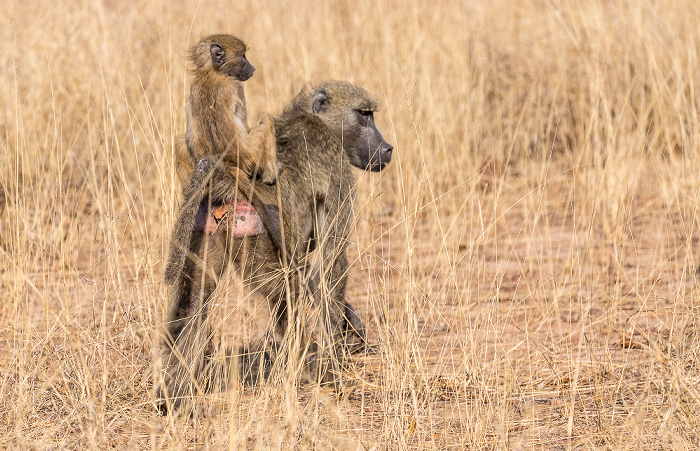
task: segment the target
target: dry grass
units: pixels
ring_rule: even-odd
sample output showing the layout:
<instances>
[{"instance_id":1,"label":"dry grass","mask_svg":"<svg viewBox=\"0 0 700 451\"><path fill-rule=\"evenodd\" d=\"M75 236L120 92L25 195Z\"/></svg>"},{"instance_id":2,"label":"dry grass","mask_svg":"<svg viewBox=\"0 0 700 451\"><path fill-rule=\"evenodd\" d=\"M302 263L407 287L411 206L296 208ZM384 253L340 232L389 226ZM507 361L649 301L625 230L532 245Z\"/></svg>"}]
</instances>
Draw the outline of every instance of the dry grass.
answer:
<instances>
[{"instance_id":1,"label":"dry grass","mask_svg":"<svg viewBox=\"0 0 700 451\"><path fill-rule=\"evenodd\" d=\"M700 189L699 10L695 1L551 0L332 2L201 1L82 1L60 7L33 0L3 2L0 35L0 143L0 182L6 198L0 222L0 448L179 448L455 449L695 449L700 435L700 333L698 254ZM397 150L393 165L380 175L357 172L359 187L349 295L365 319L381 354L357 359L354 389L342 394L311 385L273 384L226 394L220 415L200 420L158 416L153 405L151 364L164 311L163 260L179 192L173 169L173 137L184 130L185 48L203 33L229 31L249 41L256 76L246 83L250 111L278 111L308 80L349 79L375 94L383 107L377 121ZM239 322L267 309L262 301L229 296L227 310Z\"/></svg>"}]
</instances>

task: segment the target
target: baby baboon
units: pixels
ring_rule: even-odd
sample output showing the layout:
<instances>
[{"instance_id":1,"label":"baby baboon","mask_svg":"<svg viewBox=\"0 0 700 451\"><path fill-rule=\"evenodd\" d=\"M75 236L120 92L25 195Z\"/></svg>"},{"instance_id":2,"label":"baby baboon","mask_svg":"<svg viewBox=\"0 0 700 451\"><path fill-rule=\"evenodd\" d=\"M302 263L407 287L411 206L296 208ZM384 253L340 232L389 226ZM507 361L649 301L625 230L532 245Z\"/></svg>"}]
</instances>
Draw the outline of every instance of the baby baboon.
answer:
<instances>
[{"instance_id":1,"label":"baby baboon","mask_svg":"<svg viewBox=\"0 0 700 451\"><path fill-rule=\"evenodd\" d=\"M212 377L207 360L211 346L206 325L208 302L226 265L231 261L250 287L263 293L272 305L278 332L287 333L287 324L305 323L300 306L309 290L323 320L321 347L342 353L362 348L365 342L363 327L359 317L345 299L348 265L346 249L353 214L354 180L350 166L378 172L390 161L393 147L384 140L374 122L373 114L377 109L376 102L362 89L346 82L329 82L305 88L275 121L278 158L285 169L280 175L276 187L258 186L255 191L260 200L255 206L268 233L241 234L238 222L224 223L224 227L215 227L216 209L239 196L240 181L213 168L211 160L201 160L193 171L185 190L185 203L178 217L166 273L166 282L170 290L166 345L164 349L167 395L161 392L161 398L175 398L208 389L209 384L197 383ZM323 382L336 377L326 364L315 364L316 378ZM276 243L278 237L284 237L283 247ZM317 354L318 345L313 343L311 351ZM183 258L171 258L179 253ZM278 189L282 200L278 203Z\"/></svg>"},{"instance_id":2,"label":"baby baboon","mask_svg":"<svg viewBox=\"0 0 700 451\"><path fill-rule=\"evenodd\" d=\"M253 127L248 128L246 104L242 82L251 78L255 69L245 57L246 45L238 38L225 34L205 36L200 42L189 49L188 59L192 67L193 79L187 104L187 130L184 142L189 158L196 162L205 157L215 157L223 160L230 171L234 167L242 170L251 177L260 179L267 184L275 184L278 172L276 156L273 119L268 113L259 113L253 122ZM177 143L181 148L183 143L180 138Z\"/></svg>"}]
</instances>

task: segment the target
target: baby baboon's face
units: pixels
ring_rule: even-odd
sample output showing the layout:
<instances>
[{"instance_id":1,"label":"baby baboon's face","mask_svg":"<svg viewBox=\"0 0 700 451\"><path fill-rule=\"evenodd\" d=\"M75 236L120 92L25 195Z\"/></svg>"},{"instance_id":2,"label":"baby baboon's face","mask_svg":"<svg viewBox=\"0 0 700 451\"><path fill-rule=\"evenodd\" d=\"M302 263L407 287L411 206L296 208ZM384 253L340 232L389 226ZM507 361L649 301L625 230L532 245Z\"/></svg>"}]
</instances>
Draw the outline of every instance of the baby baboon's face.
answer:
<instances>
[{"instance_id":1,"label":"baby baboon's face","mask_svg":"<svg viewBox=\"0 0 700 451\"><path fill-rule=\"evenodd\" d=\"M210 50L212 61L212 66L217 70L239 81L246 81L252 76L255 69L247 59L245 54L246 50L245 44L239 39L229 35L221 35L210 44Z\"/></svg>"},{"instance_id":2,"label":"baby baboon's face","mask_svg":"<svg viewBox=\"0 0 700 451\"><path fill-rule=\"evenodd\" d=\"M195 71L210 67L220 73L240 81L246 81L253 75L255 68L247 59L245 53L247 48L244 42L234 36L226 34L206 36L196 45L190 49L190 54L189 58L195 67Z\"/></svg>"}]
</instances>

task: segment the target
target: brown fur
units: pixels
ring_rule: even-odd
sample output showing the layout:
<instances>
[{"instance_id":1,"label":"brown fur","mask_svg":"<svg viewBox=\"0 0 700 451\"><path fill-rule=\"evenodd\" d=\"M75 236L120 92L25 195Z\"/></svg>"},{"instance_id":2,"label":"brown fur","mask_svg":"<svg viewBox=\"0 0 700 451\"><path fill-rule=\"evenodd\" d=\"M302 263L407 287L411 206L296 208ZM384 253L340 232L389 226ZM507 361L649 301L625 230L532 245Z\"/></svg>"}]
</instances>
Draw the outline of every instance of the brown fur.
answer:
<instances>
[{"instance_id":1,"label":"brown fur","mask_svg":"<svg viewBox=\"0 0 700 451\"><path fill-rule=\"evenodd\" d=\"M321 382L336 381L341 369L339 357L364 346L364 330L359 317L345 299L348 265L346 250L353 215L354 183L351 164L369 170L380 170L390 159L391 149L366 114L376 109L376 104L364 90L345 82L330 82L304 89L276 121L278 157L285 168L275 187L257 185L255 193L260 199L256 208L261 215L268 233L240 239L229 236L225 229L210 236L194 229L196 211L201 202L215 204L240 196L242 181L219 171L211 160L200 160L191 174L185 189L185 201L178 217L165 278L170 290L166 345L164 349L166 390L159 397L173 401L217 387L225 387L229 371L218 366L216 370L206 363L213 347L207 325L208 301L230 260L250 288L264 294L272 306L278 333L286 337L284 343L297 342L307 357L306 374ZM266 358L241 359L237 369L264 376L269 366L260 363ZM322 321L320 331L307 331L307 307L311 303L319 310ZM375 156L380 149L384 154L383 160ZM273 353L258 352L274 360ZM373 142L374 152L366 146ZM212 385L211 380L224 381Z\"/></svg>"},{"instance_id":2,"label":"brown fur","mask_svg":"<svg viewBox=\"0 0 700 451\"><path fill-rule=\"evenodd\" d=\"M193 76L187 108L187 130L184 142L181 137L177 141L179 163L186 165L180 172L187 172L187 160L196 162L205 157L213 157L223 160L231 174L237 176L236 168L242 169L249 177L259 177L265 184L275 184L278 172L275 143L274 123L271 115L264 113L257 114L252 127L248 127L246 103L244 95L243 82L253 75L254 68L245 57L246 45L239 39L230 35L221 34L207 36L189 50L188 58ZM215 63L213 46L219 46L223 53L221 66Z\"/></svg>"}]
</instances>

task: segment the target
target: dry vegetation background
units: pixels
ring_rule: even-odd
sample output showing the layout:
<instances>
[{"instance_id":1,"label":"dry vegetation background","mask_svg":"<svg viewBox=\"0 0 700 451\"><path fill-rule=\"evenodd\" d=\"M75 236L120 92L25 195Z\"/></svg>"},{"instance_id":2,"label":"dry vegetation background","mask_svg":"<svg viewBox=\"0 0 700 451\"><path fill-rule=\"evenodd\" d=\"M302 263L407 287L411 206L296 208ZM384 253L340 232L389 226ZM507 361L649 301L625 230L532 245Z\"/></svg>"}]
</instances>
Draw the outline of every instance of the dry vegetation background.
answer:
<instances>
[{"instance_id":1,"label":"dry vegetation background","mask_svg":"<svg viewBox=\"0 0 700 451\"><path fill-rule=\"evenodd\" d=\"M695 449L700 435L699 237L700 173L699 72L700 10L695 0L669 1L367 1L78 1L59 6L35 0L3 1L0 34L0 185L4 191L0 213L0 447L29 449L110 448L455 449ZM184 131L185 49L203 34L221 31L234 33L250 43L249 58L259 70L246 86L250 111L278 111L308 80L345 79L363 86L381 101L377 123L396 148L393 164L383 174L356 173L359 185L349 295L366 321L379 355L356 358L352 388L343 394L306 384L273 384L227 393L221 414L194 421L155 413L151 366L164 313L163 262L180 190L173 169L173 137ZM229 296L221 310L238 321L267 310L262 300Z\"/></svg>"}]
</instances>

